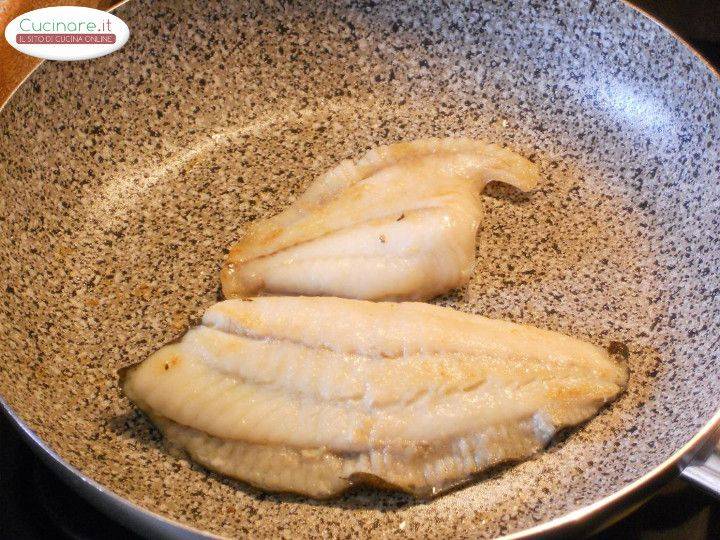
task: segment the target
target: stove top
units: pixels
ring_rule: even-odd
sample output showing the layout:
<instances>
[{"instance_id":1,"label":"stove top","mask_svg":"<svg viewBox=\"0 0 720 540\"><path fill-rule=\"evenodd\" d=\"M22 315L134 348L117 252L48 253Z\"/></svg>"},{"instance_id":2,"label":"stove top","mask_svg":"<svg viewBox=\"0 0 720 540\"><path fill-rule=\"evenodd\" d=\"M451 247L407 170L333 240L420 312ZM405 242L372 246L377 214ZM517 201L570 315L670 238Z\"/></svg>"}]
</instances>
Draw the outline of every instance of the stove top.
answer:
<instances>
[{"instance_id":1,"label":"stove top","mask_svg":"<svg viewBox=\"0 0 720 540\"><path fill-rule=\"evenodd\" d=\"M0 524L0 538L10 538L127 539L140 538L98 511L78 496L41 463L24 443L4 415L0 413ZM720 539L720 502L678 479L669 484L641 508L593 538L599 539L614 538L661 539ZM685 35L706 58L720 68L720 42L714 39L715 34L720 35L720 4L715 0L694 0L690 2L677 2L654 0L635 0L643 8L654 13L674 27L681 35ZM694 17L703 18L703 5L707 6L705 16L716 21L714 34L708 31L709 25L704 24L701 39L692 39L692 29L698 26L691 20L682 18L683 10L690 6Z\"/></svg>"}]
</instances>

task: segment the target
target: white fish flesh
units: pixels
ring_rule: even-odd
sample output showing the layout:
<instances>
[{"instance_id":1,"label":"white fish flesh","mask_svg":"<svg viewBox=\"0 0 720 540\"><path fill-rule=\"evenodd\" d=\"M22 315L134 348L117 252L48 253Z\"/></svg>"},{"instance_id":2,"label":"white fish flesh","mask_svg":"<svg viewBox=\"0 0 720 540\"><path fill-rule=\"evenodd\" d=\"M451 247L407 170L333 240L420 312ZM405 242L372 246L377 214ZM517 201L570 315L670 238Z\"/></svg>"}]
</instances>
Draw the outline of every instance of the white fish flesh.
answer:
<instances>
[{"instance_id":1,"label":"white fish flesh","mask_svg":"<svg viewBox=\"0 0 720 540\"><path fill-rule=\"evenodd\" d=\"M344 161L316 180L292 206L274 217L252 224L241 239L230 251L221 274L224 295L228 298L254 295L264 291L275 294L324 295L373 300L426 300L469 281L475 254L475 240L482 215L480 193L488 182L501 181L527 192L537 185L538 169L525 158L499 146L468 139L426 139L379 147L370 151L357 162Z\"/></svg>"},{"instance_id":2,"label":"white fish flesh","mask_svg":"<svg viewBox=\"0 0 720 540\"><path fill-rule=\"evenodd\" d=\"M559 429L586 421L624 389L627 376L625 365L602 348L563 334L419 303L381 303L325 297L263 297L217 303L205 313L201 325L192 329L178 342L165 346L143 363L123 371L123 390L161 429L169 441L204 466L267 490L293 492L320 498L335 496L355 484L369 484L407 491L421 497L431 496L468 480L472 475L498 463L526 458L545 446Z\"/></svg>"}]
</instances>

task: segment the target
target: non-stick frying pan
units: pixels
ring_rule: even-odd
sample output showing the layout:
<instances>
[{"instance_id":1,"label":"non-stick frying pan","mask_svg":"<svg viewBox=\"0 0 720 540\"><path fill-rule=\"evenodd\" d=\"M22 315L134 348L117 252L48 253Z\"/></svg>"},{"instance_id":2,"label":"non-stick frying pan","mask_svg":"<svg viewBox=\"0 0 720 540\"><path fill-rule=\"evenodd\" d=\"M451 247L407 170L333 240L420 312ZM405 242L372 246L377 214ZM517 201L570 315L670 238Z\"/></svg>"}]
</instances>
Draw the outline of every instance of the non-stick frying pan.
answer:
<instances>
[{"instance_id":1,"label":"non-stick frying pan","mask_svg":"<svg viewBox=\"0 0 720 540\"><path fill-rule=\"evenodd\" d=\"M536 532L575 532L596 527L649 494L655 486L691 463L719 421L720 395L720 84L708 67L664 29L621 2L309 2L154 2L137 0L116 10L133 32L127 46L113 55L90 61L42 64L0 114L0 390L6 409L41 455L94 503L146 535L313 536L463 537ZM429 502L365 489L325 503L292 496L266 494L208 472L166 452L155 429L119 391L117 369L145 359L154 349L179 335L218 295L218 271L226 249L250 221L284 209L313 177L342 158L355 157L371 146L398 140L461 134L500 142L539 162L544 175L540 190L527 196L493 185L483 198L487 213L478 238L478 259L471 285L436 301L461 309L563 331L602 344L620 340L629 346L631 375L627 393L587 425L557 441L546 453L519 465L496 469L471 485ZM695 464L685 473L712 485L711 469Z\"/></svg>"}]
</instances>

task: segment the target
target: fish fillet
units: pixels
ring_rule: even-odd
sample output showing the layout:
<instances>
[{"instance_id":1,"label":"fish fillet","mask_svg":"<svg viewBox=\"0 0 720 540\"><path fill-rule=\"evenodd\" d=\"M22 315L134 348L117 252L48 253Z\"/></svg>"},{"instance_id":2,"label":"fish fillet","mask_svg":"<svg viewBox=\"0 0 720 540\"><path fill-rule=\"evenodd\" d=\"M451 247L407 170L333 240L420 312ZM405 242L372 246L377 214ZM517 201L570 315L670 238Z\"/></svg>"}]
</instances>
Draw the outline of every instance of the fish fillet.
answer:
<instances>
[{"instance_id":1,"label":"fish fillet","mask_svg":"<svg viewBox=\"0 0 720 540\"><path fill-rule=\"evenodd\" d=\"M451 309L419 303L382 303L326 297L264 297L223 301L209 308L201 322L179 341L164 347L144 362L122 372L123 391L160 427L167 439L204 466L270 491L294 492L320 498L337 495L354 484L371 484L410 492L420 497L431 496L468 480L474 474L501 462L525 458L544 447L558 430L587 420L623 390L627 376L625 365L598 346L551 331L462 313Z\"/></svg>"},{"instance_id":2,"label":"fish fillet","mask_svg":"<svg viewBox=\"0 0 720 540\"><path fill-rule=\"evenodd\" d=\"M316 180L292 206L274 217L251 225L242 238L230 251L221 274L223 292L227 298L251 296L263 291L278 294L324 295L373 300L423 300L440 294L469 281L475 254L475 240L482 213L480 193L488 182L501 181L527 192L537 186L538 170L532 163L511 151L498 146L468 139L425 139L379 147L370 151L356 163L344 161Z\"/></svg>"}]
</instances>

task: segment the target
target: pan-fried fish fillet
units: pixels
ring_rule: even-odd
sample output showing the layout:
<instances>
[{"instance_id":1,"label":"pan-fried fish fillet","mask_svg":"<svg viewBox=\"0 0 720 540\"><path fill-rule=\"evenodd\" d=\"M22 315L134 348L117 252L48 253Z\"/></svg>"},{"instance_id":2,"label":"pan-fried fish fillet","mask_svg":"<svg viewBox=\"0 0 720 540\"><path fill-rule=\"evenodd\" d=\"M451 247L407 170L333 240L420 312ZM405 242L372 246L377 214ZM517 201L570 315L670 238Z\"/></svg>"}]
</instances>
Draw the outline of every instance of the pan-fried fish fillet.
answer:
<instances>
[{"instance_id":1,"label":"pan-fried fish fillet","mask_svg":"<svg viewBox=\"0 0 720 540\"><path fill-rule=\"evenodd\" d=\"M344 161L315 181L291 207L274 217L251 225L238 243L232 247L221 273L223 291L226 297L250 296L262 291L279 294L324 295L376 300L422 300L441 294L468 281L475 253L475 239L482 214L480 193L489 181L505 182L527 192L537 185L538 169L527 160L509 150L494 145L468 139L424 139L380 147L370 151L356 163Z\"/></svg>"},{"instance_id":2,"label":"pan-fried fish fillet","mask_svg":"<svg viewBox=\"0 0 720 540\"><path fill-rule=\"evenodd\" d=\"M557 430L585 421L622 391L627 378L626 368L600 347L552 331L460 313L452 309L417 303L381 303L325 297L266 297L217 303L205 313L201 325L190 330L181 341L164 347L144 362L123 372L123 391L160 426L167 439L207 467L267 490L295 492L321 498L337 495L355 483L368 483L404 490L419 496L433 495L467 480L470 476L497 463L525 458L545 446Z\"/></svg>"}]
</instances>

